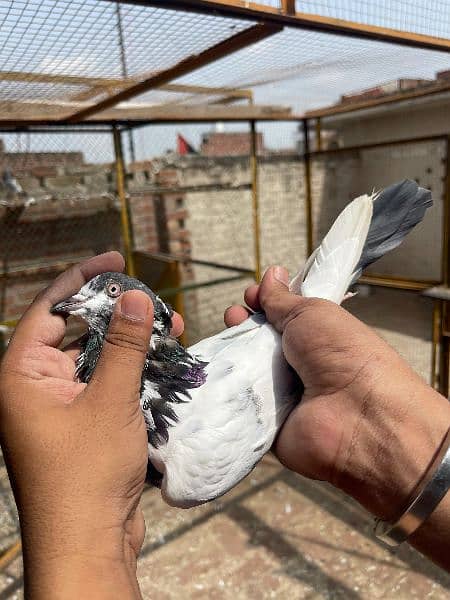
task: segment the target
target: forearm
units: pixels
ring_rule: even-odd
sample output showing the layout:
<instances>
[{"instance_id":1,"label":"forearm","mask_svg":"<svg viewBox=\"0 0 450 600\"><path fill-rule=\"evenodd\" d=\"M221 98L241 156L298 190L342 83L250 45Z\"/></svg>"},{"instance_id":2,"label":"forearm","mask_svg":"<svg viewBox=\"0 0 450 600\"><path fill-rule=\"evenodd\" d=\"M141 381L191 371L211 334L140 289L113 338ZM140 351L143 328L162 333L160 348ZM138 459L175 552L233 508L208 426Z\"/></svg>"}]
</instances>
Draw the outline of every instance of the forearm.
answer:
<instances>
[{"instance_id":1,"label":"forearm","mask_svg":"<svg viewBox=\"0 0 450 600\"><path fill-rule=\"evenodd\" d=\"M397 520L420 491L422 478L428 470L450 426L450 406L447 400L425 385L413 380L411 384L405 384L406 379L400 384L391 382L377 399L369 398L367 410L362 412L362 416L353 439L354 447L349 449L345 471L340 481L340 487L355 498L376 517L392 522ZM446 497L430 517L410 538L410 543L423 553L450 571L450 498Z\"/></svg>"}]
</instances>

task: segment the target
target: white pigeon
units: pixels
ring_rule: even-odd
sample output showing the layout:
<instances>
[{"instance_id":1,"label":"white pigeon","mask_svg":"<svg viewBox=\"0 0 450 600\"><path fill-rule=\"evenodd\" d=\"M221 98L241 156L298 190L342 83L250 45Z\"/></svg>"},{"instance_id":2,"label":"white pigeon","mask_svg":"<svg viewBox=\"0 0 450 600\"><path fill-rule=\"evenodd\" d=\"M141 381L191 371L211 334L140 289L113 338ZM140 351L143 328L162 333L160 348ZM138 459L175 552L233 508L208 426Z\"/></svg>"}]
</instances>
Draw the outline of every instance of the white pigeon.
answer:
<instances>
[{"instance_id":1,"label":"white pigeon","mask_svg":"<svg viewBox=\"0 0 450 600\"><path fill-rule=\"evenodd\" d=\"M266 320L263 314L255 314L238 326L230 328L185 350L169 336L171 310L140 281L115 273L107 273L96 277L71 298L55 306L52 311L79 315L87 321L89 330L77 367L78 377L87 382L95 367L116 299L126 289L142 289L150 295L155 305L155 325L142 379L141 404L148 430L149 480L160 488L164 501L173 506L187 508L212 500L226 493L247 475L270 448L286 417L300 400L302 384L287 363L283 355L280 335ZM406 235L423 217L427 208L432 204L431 193L408 179L379 192L357 198L343 210L318 248L290 283L290 290L306 297L319 297L340 304L365 267L388 251L398 246Z\"/></svg>"}]
</instances>

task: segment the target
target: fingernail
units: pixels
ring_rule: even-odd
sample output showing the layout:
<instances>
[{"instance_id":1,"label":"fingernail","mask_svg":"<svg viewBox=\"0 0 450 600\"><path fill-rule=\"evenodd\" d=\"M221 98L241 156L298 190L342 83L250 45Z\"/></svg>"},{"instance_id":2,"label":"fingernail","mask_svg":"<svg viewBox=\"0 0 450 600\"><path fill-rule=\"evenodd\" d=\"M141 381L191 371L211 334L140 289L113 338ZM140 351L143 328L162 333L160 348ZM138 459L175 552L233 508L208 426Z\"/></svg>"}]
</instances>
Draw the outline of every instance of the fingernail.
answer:
<instances>
[{"instance_id":1,"label":"fingernail","mask_svg":"<svg viewBox=\"0 0 450 600\"><path fill-rule=\"evenodd\" d=\"M119 300L120 304L119 309L121 313L125 318L136 321L144 321L147 315L149 307L149 300L143 292L137 291L130 291L123 294Z\"/></svg>"},{"instance_id":2,"label":"fingernail","mask_svg":"<svg viewBox=\"0 0 450 600\"><path fill-rule=\"evenodd\" d=\"M273 272L274 278L285 285L288 285L289 280L289 276L287 270L282 267L278 266L274 267Z\"/></svg>"}]
</instances>

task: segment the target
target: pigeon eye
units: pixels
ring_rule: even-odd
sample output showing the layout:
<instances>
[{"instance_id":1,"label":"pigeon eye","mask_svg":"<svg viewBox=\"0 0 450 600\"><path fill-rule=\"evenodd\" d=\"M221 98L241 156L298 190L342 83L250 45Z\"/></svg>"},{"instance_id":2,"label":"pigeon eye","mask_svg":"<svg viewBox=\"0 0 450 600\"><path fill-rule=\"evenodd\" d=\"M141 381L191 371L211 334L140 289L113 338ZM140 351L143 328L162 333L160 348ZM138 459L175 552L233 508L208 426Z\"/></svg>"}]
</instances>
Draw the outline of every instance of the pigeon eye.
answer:
<instances>
[{"instance_id":1,"label":"pigeon eye","mask_svg":"<svg viewBox=\"0 0 450 600\"><path fill-rule=\"evenodd\" d=\"M116 298L120 296L122 292L121 285L115 282L110 282L106 287L106 293L112 298Z\"/></svg>"}]
</instances>

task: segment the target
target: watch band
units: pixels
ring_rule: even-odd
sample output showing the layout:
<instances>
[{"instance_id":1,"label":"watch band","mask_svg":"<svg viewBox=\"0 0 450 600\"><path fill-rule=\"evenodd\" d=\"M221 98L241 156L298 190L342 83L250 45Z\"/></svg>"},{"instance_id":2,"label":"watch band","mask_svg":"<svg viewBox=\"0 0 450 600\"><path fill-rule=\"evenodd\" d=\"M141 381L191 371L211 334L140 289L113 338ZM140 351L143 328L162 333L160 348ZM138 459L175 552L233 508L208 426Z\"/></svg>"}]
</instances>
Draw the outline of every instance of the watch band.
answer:
<instances>
[{"instance_id":1,"label":"watch band","mask_svg":"<svg viewBox=\"0 0 450 600\"><path fill-rule=\"evenodd\" d=\"M421 483L421 490L405 511L396 522L392 523L380 520L375 522L375 536L391 546L396 546L406 541L435 510L450 488L450 429L449 429L434 459Z\"/></svg>"}]
</instances>

